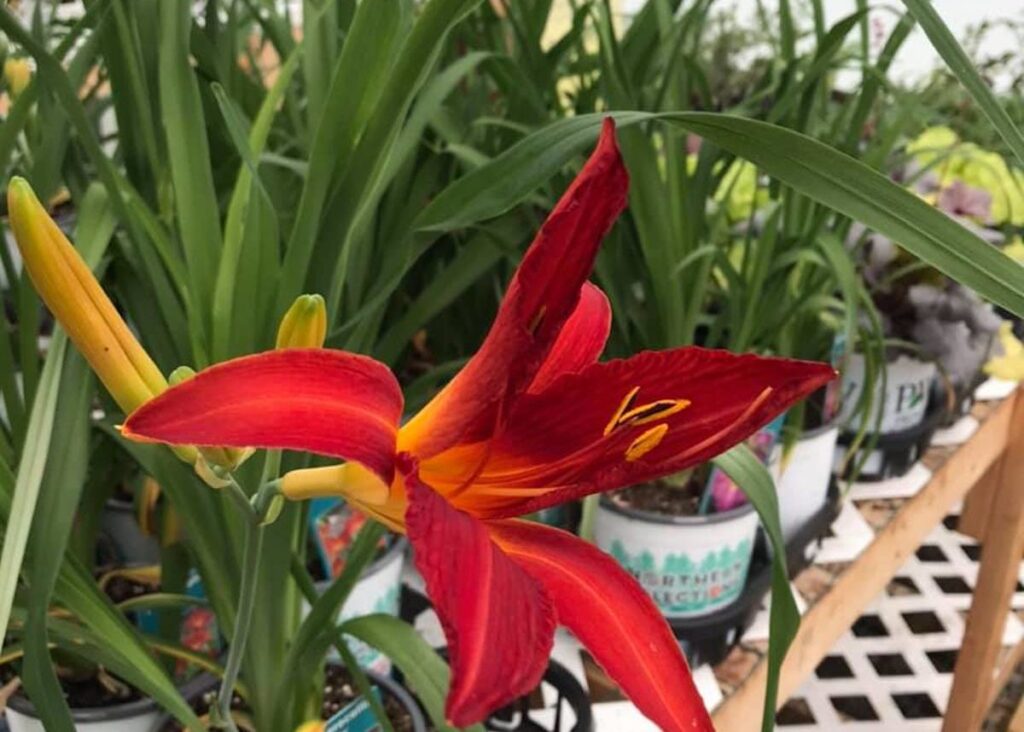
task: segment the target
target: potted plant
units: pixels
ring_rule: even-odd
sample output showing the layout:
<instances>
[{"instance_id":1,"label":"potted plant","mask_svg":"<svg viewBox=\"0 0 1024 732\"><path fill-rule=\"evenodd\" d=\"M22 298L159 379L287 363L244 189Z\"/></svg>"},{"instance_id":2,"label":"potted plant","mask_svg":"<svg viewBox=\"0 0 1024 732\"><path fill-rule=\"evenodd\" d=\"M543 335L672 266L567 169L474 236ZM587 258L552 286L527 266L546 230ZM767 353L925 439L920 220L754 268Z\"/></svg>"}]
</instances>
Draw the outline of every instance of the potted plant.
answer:
<instances>
[{"instance_id":1,"label":"potted plant","mask_svg":"<svg viewBox=\"0 0 1024 732\"><path fill-rule=\"evenodd\" d=\"M632 487L602 498L594 523L594 541L634 575L669 620L706 615L728 606L739 598L744 588L757 533L758 519L752 505L744 501L719 508L707 506L713 494L708 488L710 466L683 477L681 486L669 480Z\"/></svg>"},{"instance_id":2,"label":"potted plant","mask_svg":"<svg viewBox=\"0 0 1024 732\"><path fill-rule=\"evenodd\" d=\"M360 729L366 726L379 724L363 690L343 665L328 663L322 673L322 688L319 695L318 714L307 714L307 721L298 728L304 732L320 732L332 724L348 724L347 728ZM422 711L410 692L389 676L369 669L366 673L370 691L395 732L425 732L429 729ZM209 674L203 674L194 679L182 688L182 694L200 718L207 719L217 700L220 680ZM240 732L258 732L244 699L236 696L232 705L233 720ZM146 732L180 732L184 729L175 719L162 714Z\"/></svg>"},{"instance_id":3,"label":"potted plant","mask_svg":"<svg viewBox=\"0 0 1024 732\"><path fill-rule=\"evenodd\" d=\"M83 732L152 732L156 723L163 714L155 701L114 676L101 670L91 669L83 672L79 678L64 669L63 686L76 730ZM42 732L46 729L31 701L19 692L8 698L6 709L6 720L11 732Z\"/></svg>"},{"instance_id":4,"label":"potted plant","mask_svg":"<svg viewBox=\"0 0 1024 732\"><path fill-rule=\"evenodd\" d=\"M858 458L860 476L866 480L902 475L926 450L932 433L938 424L951 424L968 411L1001 321L991 307L962 285L952 282L935 270L913 263L885 237L863 234L863 275L872 295L886 339L884 376L870 386L865 374L865 356L855 353L843 378L843 418L849 430L867 427L877 438L874 447ZM865 401L868 389L873 406L866 419L854 419L853 410Z\"/></svg>"}]
</instances>

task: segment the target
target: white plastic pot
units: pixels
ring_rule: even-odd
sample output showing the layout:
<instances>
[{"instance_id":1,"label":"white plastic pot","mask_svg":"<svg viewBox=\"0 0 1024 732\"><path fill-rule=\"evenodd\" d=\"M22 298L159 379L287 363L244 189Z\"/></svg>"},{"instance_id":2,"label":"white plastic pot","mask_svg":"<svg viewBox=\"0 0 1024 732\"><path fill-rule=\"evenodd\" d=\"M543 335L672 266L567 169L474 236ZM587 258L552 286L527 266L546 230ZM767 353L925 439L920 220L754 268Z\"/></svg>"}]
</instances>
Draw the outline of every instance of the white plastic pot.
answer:
<instances>
[{"instance_id":1,"label":"white plastic pot","mask_svg":"<svg viewBox=\"0 0 1024 732\"><path fill-rule=\"evenodd\" d=\"M726 512L702 516L671 516L623 507L604 495L595 516L594 540L599 547L610 554L637 579L667 618L695 617L710 614L731 604L741 595L745 585L759 522L752 506L747 504Z\"/></svg>"},{"instance_id":2,"label":"white plastic pot","mask_svg":"<svg viewBox=\"0 0 1024 732\"><path fill-rule=\"evenodd\" d=\"M783 535L787 541L825 505L833 468L833 462L839 431L838 423L834 423L804 433L784 456L781 444L775 446L769 468L776 485Z\"/></svg>"},{"instance_id":3,"label":"white plastic pot","mask_svg":"<svg viewBox=\"0 0 1024 732\"><path fill-rule=\"evenodd\" d=\"M161 715L159 708L151 699L145 698L134 701L102 708L72 709L71 713L75 730L82 732L151 732ZM6 720L11 732L45 732L44 726L36 715L35 709L29 700L20 694L16 694L9 699L6 711Z\"/></svg>"},{"instance_id":4,"label":"white plastic pot","mask_svg":"<svg viewBox=\"0 0 1024 732\"><path fill-rule=\"evenodd\" d=\"M393 542L384 555L369 565L354 587L339 613L338 622L364 615L382 613L398 617L404 553L406 542L400 539ZM349 648L355 656L361 667L385 675L391 671L390 660L374 648L351 636L346 638ZM331 583L327 581L321 581L315 586L321 594ZM308 613L309 607L305 606L304 614Z\"/></svg>"},{"instance_id":5,"label":"white plastic pot","mask_svg":"<svg viewBox=\"0 0 1024 732\"><path fill-rule=\"evenodd\" d=\"M930 395L936 372L936 365L903 354L886 364L885 392L883 396L881 378L877 378L874 386L875 392L871 413L867 420L869 428L874 430L880 412L881 419L876 432L883 435L901 432L917 426L923 421L928 409ZM842 409L839 420L843 423L850 422L846 428L850 431L857 431L862 423L863 415L851 421L864 387L865 375L865 362L862 354L852 354L842 376Z\"/></svg>"}]
</instances>

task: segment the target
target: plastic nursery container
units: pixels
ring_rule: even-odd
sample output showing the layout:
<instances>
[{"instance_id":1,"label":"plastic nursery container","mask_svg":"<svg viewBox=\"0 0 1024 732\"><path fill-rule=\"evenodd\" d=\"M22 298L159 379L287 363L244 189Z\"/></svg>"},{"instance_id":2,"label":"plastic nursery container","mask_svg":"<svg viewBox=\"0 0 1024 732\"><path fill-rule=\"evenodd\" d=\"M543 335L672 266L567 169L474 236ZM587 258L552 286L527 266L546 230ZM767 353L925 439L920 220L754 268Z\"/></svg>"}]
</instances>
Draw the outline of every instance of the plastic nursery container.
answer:
<instances>
[{"instance_id":1,"label":"plastic nursery container","mask_svg":"<svg viewBox=\"0 0 1024 732\"><path fill-rule=\"evenodd\" d=\"M776 445L769 463L769 469L775 482L780 512L780 518L784 539L788 542L802 526L818 513L827 500L839 432L838 422L834 422L815 429L804 432L784 455L782 445Z\"/></svg>"},{"instance_id":2,"label":"plastic nursery container","mask_svg":"<svg viewBox=\"0 0 1024 732\"><path fill-rule=\"evenodd\" d=\"M943 412L939 427L949 427L970 413L975 403L974 393L986 377L984 373L978 372L968 383L952 385L951 392L944 387L942 379L936 379L933 388L932 400L942 406Z\"/></svg>"},{"instance_id":3,"label":"plastic nursery container","mask_svg":"<svg viewBox=\"0 0 1024 732\"><path fill-rule=\"evenodd\" d=\"M772 574L771 555L763 534L759 534L754 550L746 584L740 597L730 605L707 615L687 618L670 618L669 622L692 666L707 663L713 665L722 661L754 620L771 585ZM839 512L840 503L838 482L833 478L829 482L826 502L786 541L787 569L791 578L808 566L815 552L811 547L827 536L832 523Z\"/></svg>"},{"instance_id":4,"label":"plastic nursery container","mask_svg":"<svg viewBox=\"0 0 1024 732\"><path fill-rule=\"evenodd\" d=\"M82 732L151 732L161 715L159 708L151 699L145 698L133 701L99 708L71 709L71 716L77 731ZM34 705L24 696L18 692L8 700L6 711L6 721L11 732L45 732L45 728L38 717Z\"/></svg>"},{"instance_id":5,"label":"plastic nursery container","mask_svg":"<svg viewBox=\"0 0 1024 732\"><path fill-rule=\"evenodd\" d=\"M936 364L901 354L886 364L885 389L883 394L881 376L876 380L874 386L875 391L871 414L867 418L868 427L879 434L884 435L904 432L921 424L928 412L932 387L936 374ZM842 383L843 402L839 422L845 424L848 430L856 432L863 423L863 415L853 418L864 387L865 375L865 362L862 354L853 354L843 372Z\"/></svg>"},{"instance_id":6,"label":"plastic nursery container","mask_svg":"<svg viewBox=\"0 0 1024 732\"><path fill-rule=\"evenodd\" d=\"M594 727L593 714L590 698L578 679L564 666L553 659L549 659L548 667L544 674L540 687L548 687L555 704L549 705L546 701L541 705L542 713L533 704L538 696L548 698L548 694L528 694L494 713L484 723L484 728L492 732L593 732Z\"/></svg>"},{"instance_id":7,"label":"plastic nursery container","mask_svg":"<svg viewBox=\"0 0 1024 732\"><path fill-rule=\"evenodd\" d=\"M388 696L392 697L409 715L411 732L427 732L426 720L419 706L407 689L386 674L378 673L368 668L366 674L370 682ZM182 687L181 692L186 701L194 705L206 695L211 695L219 689L219 678L207 673L203 673L188 682ZM164 714L159 716L154 727L148 728L146 732L159 732L173 720L170 715Z\"/></svg>"},{"instance_id":8,"label":"plastic nursery container","mask_svg":"<svg viewBox=\"0 0 1024 732\"><path fill-rule=\"evenodd\" d=\"M610 554L637 579L668 619L706 615L729 605L740 596L746 581L759 521L752 506L746 504L726 512L699 516L673 516L625 507L602 495L595 517L594 541L603 550Z\"/></svg>"},{"instance_id":9,"label":"plastic nursery container","mask_svg":"<svg viewBox=\"0 0 1024 732\"><path fill-rule=\"evenodd\" d=\"M855 436L848 433L840 433L835 458L835 468L837 472L845 468L842 477L847 479L852 478L864 482L878 481L902 476L917 462L930 446L933 435L944 415L943 409L937 404L933 404L923 421L907 430L878 436L866 446L862 445L861 450L867 450L867 455L859 454L852 460L846 460L847 449Z\"/></svg>"},{"instance_id":10,"label":"plastic nursery container","mask_svg":"<svg viewBox=\"0 0 1024 732\"><path fill-rule=\"evenodd\" d=\"M338 616L339 622L363 615L381 613L398 616L401 587L401 578L404 562L405 539L400 538L392 541L385 553L370 564L353 588ZM385 674L391 670L391 663L385 656L372 647L353 637L346 637L349 647L363 668ZM322 593L330 586L329 580L316 583L317 590ZM307 606L304 613L309 611Z\"/></svg>"}]
</instances>

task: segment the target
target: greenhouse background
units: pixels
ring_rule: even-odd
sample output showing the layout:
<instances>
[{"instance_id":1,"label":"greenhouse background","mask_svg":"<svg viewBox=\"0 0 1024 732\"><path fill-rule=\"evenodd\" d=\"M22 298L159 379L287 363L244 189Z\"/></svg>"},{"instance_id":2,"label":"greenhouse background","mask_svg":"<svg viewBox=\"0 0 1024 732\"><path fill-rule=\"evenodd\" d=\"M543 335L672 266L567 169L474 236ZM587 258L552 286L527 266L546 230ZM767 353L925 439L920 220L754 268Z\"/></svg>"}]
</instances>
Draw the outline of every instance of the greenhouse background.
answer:
<instances>
[{"instance_id":1,"label":"greenhouse background","mask_svg":"<svg viewBox=\"0 0 1024 732\"><path fill-rule=\"evenodd\" d=\"M412 732L883 731L1024 732L1024 159L1024 3L989 0L419 0L7 0L0 9L0 557L0 731Z\"/></svg>"}]
</instances>

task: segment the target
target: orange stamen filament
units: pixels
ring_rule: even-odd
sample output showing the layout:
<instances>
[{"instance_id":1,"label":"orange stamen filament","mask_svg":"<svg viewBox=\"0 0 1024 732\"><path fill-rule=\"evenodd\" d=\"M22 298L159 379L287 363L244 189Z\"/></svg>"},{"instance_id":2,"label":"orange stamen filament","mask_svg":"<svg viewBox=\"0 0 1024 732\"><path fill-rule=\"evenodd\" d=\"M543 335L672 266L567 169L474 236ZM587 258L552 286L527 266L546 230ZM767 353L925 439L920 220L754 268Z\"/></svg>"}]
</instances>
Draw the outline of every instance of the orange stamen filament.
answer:
<instances>
[{"instance_id":1,"label":"orange stamen filament","mask_svg":"<svg viewBox=\"0 0 1024 732\"><path fill-rule=\"evenodd\" d=\"M620 416L619 424L632 426L641 425L665 418L679 412L691 405L691 401L683 399L674 400L667 399L656 401L633 409Z\"/></svg>"},{"instance_id":2,"label":"orange stamen filament","mask_svg":"<svg viewBox=\"0 0 1024 732\"><path fill-rule=\"evenodd\" d=\"M604 429L603 435L608 436L620 423L622 416L632 405L640 388L638 385L628 392L626 396L622 401L611 419Z\"/></svg>"}]
</instances>

